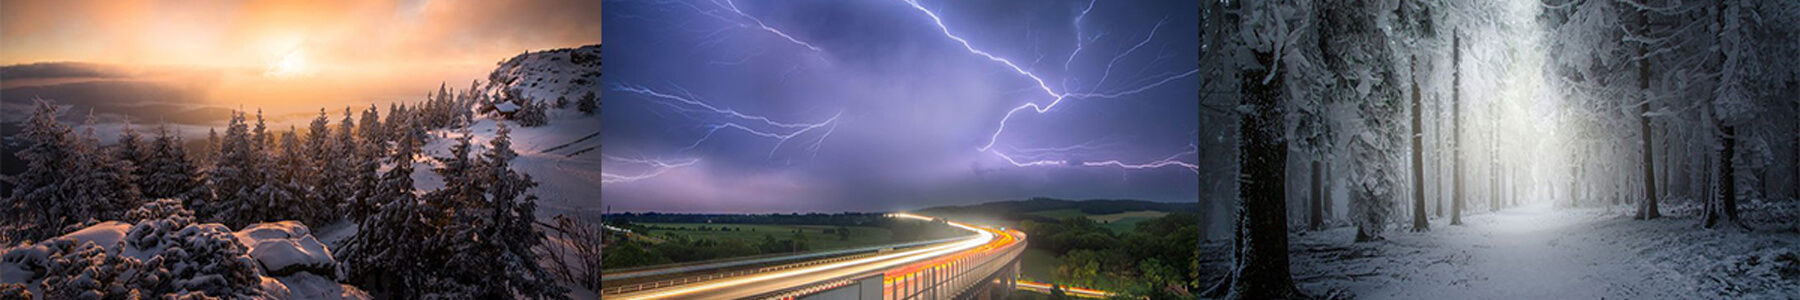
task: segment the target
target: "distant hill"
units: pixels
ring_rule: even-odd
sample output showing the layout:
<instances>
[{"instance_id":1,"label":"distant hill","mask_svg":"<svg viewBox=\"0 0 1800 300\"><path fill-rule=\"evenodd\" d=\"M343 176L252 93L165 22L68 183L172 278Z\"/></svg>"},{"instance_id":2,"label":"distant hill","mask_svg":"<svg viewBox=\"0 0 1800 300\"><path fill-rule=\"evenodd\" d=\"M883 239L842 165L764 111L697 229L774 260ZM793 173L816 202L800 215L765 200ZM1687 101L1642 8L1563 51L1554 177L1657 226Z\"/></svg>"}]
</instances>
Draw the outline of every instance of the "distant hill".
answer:
<instances>
[{"instance_id":1,"label":"distant hill","mask_svg":"<svg viewBox=\"0 0 1800 300\"><path fill-rule=\"evenodd\" d=\"M1177 212L1199 213L1199 206L1198 202L1182 202L1172 203L1137 200L1110 200L1106 199L1084 200L1072 200L1048 198L1033 198L1026 200L1011 200L961 206L944 206L928 208L916 211L920 214L950 218L985 219L997 219L1013 222L1032 220L1040 222L1057 222L1058 216L1066 217L1072 215L1110 215L1131 212L1150 211L1170 213Z\"/></svg>"}]
</instances>

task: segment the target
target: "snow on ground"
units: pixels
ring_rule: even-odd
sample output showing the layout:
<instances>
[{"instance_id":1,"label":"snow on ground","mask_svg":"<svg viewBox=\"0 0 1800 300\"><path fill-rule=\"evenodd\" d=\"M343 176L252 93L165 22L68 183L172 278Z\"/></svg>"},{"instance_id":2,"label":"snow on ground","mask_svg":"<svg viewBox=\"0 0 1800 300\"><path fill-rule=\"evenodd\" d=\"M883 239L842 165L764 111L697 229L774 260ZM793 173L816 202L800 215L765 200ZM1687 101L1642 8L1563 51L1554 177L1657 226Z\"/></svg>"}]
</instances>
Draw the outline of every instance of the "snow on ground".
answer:
<instances>
[{"instance_id":1,"label":"snow on ground","mask_svg":"<svg viewBox=\"0 0 1800 300\"><path fill-rule=\"evenodd\" d=\"M1572 299L1792 298L1800 293L1800 235L1794 213L1799 205L1787 203L1780 205L1747 204L1744 209L1746 219L1756 231L1699 229L1699 217L1690 206L1665 207L1666 218L1648 221L1631 221L1628 208L1555 208L1546 203L1466 216L1464 226L1449 226L1447 219L1433 219L1431 232L1411 232L1401 227L1389 231L1386 240L1353 244L1355 228L1346 226L1291 236L1291 263L1297 284L1308 293L1339 298L1408 299ZM1225 268L1228 243L1213 243L1203 248L1206 280L1215 280Z\"/></svg>"},{"instance_id":2,"label":"snow on ground","mask_svg":"<svg viewBox=\"0 0 1800 300\"><path fill-rule=\"evenodd\" d=\"M520 127L508 121L514 150L520 155L512 161L511 167L516 171L528 174L540 184L530 192L539 196L537 217L547 219L558 214L577 216L598 213L601 157L596 150L599 145L598 132L600 121L598 116L585 115L573 110L554 109L550 113L550 125L538 127ZM437 162L422 160L417 166L413 177L419 190L426 191L442 187L442 179L430 170ZM486 150L487 142L493 138L497 127L495 119L478 119L471 128L476 154ZM445 138L435 139L423 146L423 152L430 156L448 156L450 146L455 145L458 129L433 131L433 135L440 134Z\"/></svg>"},{"instance_id":3,"label":"snow on ground","mask_svg":"<svg viewBox=\"0 0 1800 300\"><path fill-rule=\"evenodd\" d=\"M577 111L573 102L589 92L599 95L599 45L527 53L504 62L490 74L490 79L511 84L486 88L510 89L529 99L553 102L556 97L566 97L571 104L563 109L552 108L548 113L549 125L537 127L522 127L508 121L514 150L520 155L511 163L514 170L528 174L540 184L530 192L539 196L538 218L547 219L558 214L577 216L598 215L601 165L601 157L598 152L601 121L598 114L589 115ZM443 156L454 143L460 129L444 129L431 132L437 137L422 147L425 156ZM418 190L426 191L443 186L442 179L430 170L436 162L422 158L413 175ZM485 150L497 127L494 119L480 118L471 128L476 153Z\"/></svg>"},{"instance_id":4,"label":"snow on ground","mask_svg":"<svg viewBox=\"0 0 1800 300\"><path fill-rule=\"evenodd\" d=\"M241 243L250 247L249 255L260 263L265 273L277 276L284 276L302 272L311 272L323 274L331 274L336 264L327 248L312 235L306 226L296 221L282 221L281 222L254 224L233 234Z\"/></svg>"},{"instance_id":5,"label":"snow on ground","mask_svg":"<svg viewBox=\"0 0 1800 300\"><path fill-rule=\"evenodd\" d=\"M78 244L82 243L91 242L101 245L118 245L134 224L116 221L105 221L62 236L62 237L75 240Z\"/></svg>"}]
</instances>

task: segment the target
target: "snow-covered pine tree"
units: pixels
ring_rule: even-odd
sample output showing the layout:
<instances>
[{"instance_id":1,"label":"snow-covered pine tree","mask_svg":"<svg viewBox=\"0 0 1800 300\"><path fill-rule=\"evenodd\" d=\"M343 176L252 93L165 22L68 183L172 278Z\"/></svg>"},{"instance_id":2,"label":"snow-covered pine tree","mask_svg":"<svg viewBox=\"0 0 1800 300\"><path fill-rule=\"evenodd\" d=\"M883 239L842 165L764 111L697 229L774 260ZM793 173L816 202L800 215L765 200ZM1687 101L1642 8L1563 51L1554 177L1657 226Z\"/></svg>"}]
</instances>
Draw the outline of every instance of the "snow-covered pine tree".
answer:
<instances>
[{"instance_id":1,"label":"snow-covered pine tree","mask_svg":"<svg viewBox=\"0 0 1800 300\"><path fill-rule=\"evenodd\" d=\"M335 199L342 199L344 191L337 185L345 180L334 170L336 161L342 158L336 149L338 143L334 139L325 108L321 108L317 116L310 124L304 148L300 150L304 153L297 170L292 174L301 185L300 194L304 200L298 205L301 213L290 217L303 219L316 224L314 217L324 215L324 207L336 207Z\"/></svg>"},{"instance_id":2,"label":"snow-covered pine tree","mask_svg":"<svg viewBox=\"0 0 1800 300\"><path fill-rule=\"evenodd\" d=\"M323 183L321 187L326 189L326 198L320 199L311 219L318 224L324 224L337 219L343 213L339 208L352 201L364 193L362 187L372 185L372 181L365 185L357 170L363 163L361 159L363 150L354 131L356 126L350 108L346 107L332 141L329 142L331 155L326 161L326 176L330 181Z\"/></svg>"},{"instance_id":3,"label":"snow-covered pine tree","mask_svg":"<svg viewBox=\"0 0 1800 300\"><path fill-rule=\"evenodd\" d=\"M528 127L545 126L548 122L547 112L549 108L546 104L541 101L529 100L524 100L525 104L516 112L513 115L513 119L517 121L520 126Z\"/></svg>"},{"instance_id":4,"label":"snow-covered pine tree","mask_svg":"<svg viewBox=\"0 0 1800 300\"><path fill-rule=\"evenodd\" d=\"M348 146L346 150L352 152L345 156L353 163L349 170L355 195L343 203L339 211L346 214L352 220L360 220L375 212L380 202L373 199L378 194L377 190L382 175L379 171L386 147L381 134L381 125L374 106L372 106L362 114L362 123L355 139L346 139Z\"/></svg>"},{"instance_id":5,"label":"snow-covered pine tree","mask_svg":"<svg viewBox=\"0 0 1800 300\"><path fill-rule=\"evenodd\" d=\"M149 176L149 170L143 167L146 163L151 151L138 130L128 122L123 127L119 138L113 147L112 155L115 160L133 166L132 173L136 185L142 187Z\"/></svg>"},{"instance_id":6,"label":"snow-covered pine tree","mask_svg":"<svg viewBox=\"0 0 1800 300\"><path fill-rule=\"evenodd\" d=\"M207 140L201 151L198 161L202 165L202 169L210 169L212 162L216 161L216 156L220 150L221 140L215 128L209 128Z\"/></svg>"},{"instance_id":7,"label":"snow-covered pine tree","mask_svg":"<svg viewBox=\"0 0 1800 300\"><path fill-rule=\"evenodd\" d=\"M1359 227L1357 241L1378 239L1385 228L1394 200L1399 194L1398 160L1400 146L1398 126L1391 121L1399 119L1401 93L1399 89L1387 36L1380 23L1391 18L1385 16L1389 11L1350 1L1333 1L1319 4L1323 10L1322 41L1324 63L1333 74L1340 74L1330 90L1334 98L1353 104L1360 121L1360 132L1348 138L1352 167L1347 187L1351 192L1349 219Z\"/></svg>"},{"instance_id":8,"label":"snow-covered pine tree","mask_svg":"<svg viewBox=\"0 0 1800 300\"><path fill-rule=\"evenodd\" d=\"M463 127L455 143L450 146L448 156L433 157L440 165L431 170L441 177L444 183L443 187L430 193L425 201L430 205L441 209L458 208L468 205L474 205L481 201L485 186L476 175L475 170L477 166L470 156L473 151L472 139L473 135L469 127Z\"/></svg>"},{"instance_id":9,"label":"snow-covered pine tree","mask_svg":"<svg viewBox=\"0 0 1800 300\"><path fill-rule=\"evenodd\" d=\"M305 220L304 216L308 215L308 204L316 199L309 189L309 181L316 176L311 173L307 156L294 128L290 127L289 131L280 134L279 143L275 145L279 151L261 169L265 178L256 189L249 204L249 215L225 223L234 228L240 228L253 223L281 220Z\"/></svg>"},{"instance_id":10,"label":"snow-covered pine tree","mask_svg":"<svg viewBox=\"0 0 1800 300\"><path fill-rule=\"evenodd\" d=\"M589 91L581 97L577 102L577 110L587 115L591 115L598 110L598 99L595 93L591 91Z\"/></svg>"},{"instance_id":11,"label":"snow-covered pine tree","mask_svg":"<svg viewBox=\"0 0 1800 300\"><path fill-rule=\"evenodd\" d=\"M71 177L62 182L62 192L69 207L77 212L66 214L76 218L72 221L80 222L88 219L103 220L117 219L126 211L137 206L141 201L141 193L135 183L133 174L134 167L125 162L117 160L100 146L95 127L96 117L90 112L84 125L83 133L73 142Z\"/></svg>"},{"instance_id":12,"label":"snow-covered pine tree","mask_svg":"<svg viewBox=\"0 0 1800 300\"><path fill-rule=\"evenodd\" d=\"M488 184L489 216L485 223L490 227L480 231L492 236L475 240L486 248L492 248L495 255L468 258L487 260L489 263L474 265L485 269L472 270L475 275L496 274L501 276L483 281L488 296L521 295L529 298L550 299L562 298L566 290L557 285L551 274L537 263L537 255L533 250L543 241L543 233L537 230L534 224L537 196L526 193L538 184L529 175L511 170L509 163L518 154L511 149L510 135L511 129L503 124L498 124L496 135L489 143L488 151L482 154L476 170L487 174L479 176Z\"/></svg>"},{"instance_id":13,"label":"snow-covered pine tree","mask_svg":"<svg viewBox=\"0 0 1800 300\"><path fill-rule=\"evenodd\" d=\"M382 140L398 142L400 138L397 133L404 130L402 127L404 122L402 122L405 110L403 104L394 103L390 103L389 112L382 124Z\"/></svg>"},{"instance_id":14,"label":"snow-covered pine tree","mask_svg":"<svg viewBox=\"0 0 1800 300\"><path fill-rule=\"evenodd\" d=\"M385 125L381 123L380 116L376 106L371 104L369 108L362 113L360 119L357 123L357 137L380 148L385 148Z\"/></svg>"},{"instance_id":15,"label":"snow-covered pine tree","mask_svg":"<svg viewBox=\"0 0 1800 300\"><path fill-rule=\"evenodd\" d=\"M166 123L157 127L157 135L149 144L149 155L138 169L147 171L147 176L140 179L140 187L146 199L173 198L185 199L207 196L197 175L198 170L189 159L180 137L172 133Z\"/></svg>"},{"instance_id":16,"label":"snow-covered pine tree","mask_svg":"<svg viewBox=\"0 0 1800 300\"><path fill-rule=\"evenodd\" d=\"M361 229L341 246L338 256L344 279L379 295L420 295L426 285L426 267L431 263L430 250L424 247L424 242L436 234L436 212L426 208L416 198L412 180L413 164L419 149L419 144L415 136L405 135L398 140L393 154L386 159L394 166L382 175L371 200L382 203L375 214L361 220Z\"/></svg>"},{"instance_id":17,"label":"snow-covered pine tree","mask_svg":"<svg viewBox=\"0 0 1800 300\"><path fill-rule=\"evenodd\" d=\"M0 242L13 242L29 240L39 240L59 234L62 227L77 221L70 215L78 212L60 191L63 182L75 174L67 172L73 164L74 155L71 145L73 138L70 128L56 121L61 109L48 101L36 100L34 112L25 122L21 131L14 137L23 148L14 154L25 163L25 170L13 178L14 189L5 202L4 228L9 229L5 236L0 238Z\"/></svg>"},{"instance_id":18,"label":"snow-covered pine tree","mask_svg":"<svg viewBox=\"0 0 1800 300\"><path fill-rule=\"evenodd\" d=\"M220 138L218 155L214 155L213 166L207 175L207 184L211 189L213 197L186 199L188 207L193 209L198 220L205 222L222 222L242 219L246 218L248 204L252 201L255 190L262 185L258 179L264 155L245 123L245 116L243 112L233 112L229 120L225 134Z\"/></svg>"},{"instance_id":19,"label":"snow-covered pine tree","mask_svg":"<svg viewBox=\"0 0 1800 300\"><path fill-rule=\"evenodd\" d=\"M266 123L261 109L257 109L256 122L255 126L251 131L251 142L254 150L265 154L273 150L272 146L275 141L274 137L268 133Z\"/></svg>"}]
</instances>

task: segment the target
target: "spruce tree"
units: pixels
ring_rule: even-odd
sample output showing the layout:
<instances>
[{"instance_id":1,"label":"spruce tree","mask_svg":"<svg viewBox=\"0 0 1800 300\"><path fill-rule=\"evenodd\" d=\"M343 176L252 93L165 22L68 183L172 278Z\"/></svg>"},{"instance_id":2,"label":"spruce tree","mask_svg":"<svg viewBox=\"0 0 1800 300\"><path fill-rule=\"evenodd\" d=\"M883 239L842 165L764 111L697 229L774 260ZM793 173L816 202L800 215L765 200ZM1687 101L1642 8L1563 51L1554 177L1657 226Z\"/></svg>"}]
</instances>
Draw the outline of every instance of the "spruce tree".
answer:
<instances>
[{"instance_id":1,"label":"spruce tree","mask_svg":"<svg viewBox=\"0 0 1800 300\"><path fill-rule=\"evenodd\" d=\"M141 199L141 195L135 183L133 168L129 163L114 159L113 155L101 149L95 129L95 116L90 112L81 135L71 143L73 149L71 177L61 183L66 209L72 211L65 214L74 218L68 221L80 222L88 220L111 220L120 218L124 211L137 207ZM73 223L60 223L66 225Z\"/></svg>"},{"instance_id":2,"label":"spruce tree","mask_svg":"<svg viewBox=\"0 0 1800 300\"><path fill-rule=\"evenodd\" d=\"M589 90L577 103L577 110L585 114L591 115L598 110L598 100L596 94Z\"/></svg>"},{"instance_id":3,"label":"spruce tree","mask_svg":"<svg viewBox=\"0 0 1800 300\"><path fill-rule=\"evenodd\" d=\"M150 151L149 146L145 144L141 134L131 124L127 123L123 128L120 136L116 144L113 148L113 155L115 160L129 164L134 167L132 174L138 182L133 182L141 187L147 183L142 181L149 177L149 169L142 168L150 155Z\"/></svg>"},{"instance_id":4,"label":"spruce tree","mask_svg":"<svg viewBox=\"0 0 1800 300\"><path fill-rule=\"evenodd\" d=\"M394 166L382 175L371 200L381 203L377 212L361 221L361 229L343 245L338 255L347 280L380 295L402 295L415 294L427 285L425 268L431 266L428 251L423 242L435 234L436 230L430 217L434 215L416 199L412 179L413 163L418 151L419 143L413 136L403 136L397 142L395 152L386 159Z\"/></svg>"},{"instance_id":5,"label":"spruce tree","mask_svg":"<svg viewBox=\"0 0 1800 300\"><path fill-rule=\"evenodd\" d=\"M149 156L138 169L146 171L147 176L140 179L140 187L146 199L174 198L188 199L207 195L200 187L196 167L189 161L180 136L171 133L167 125L158 125L157 135L149 144Z\"/></svg>"},{"instance_id":6,"label":"spruce tree","mask_svg":"<svg viewBox=\"0 0 1800 300\"><path fill-rule=\"evenodd\" d=\"M59 234L61 227L72 222L70 215L77 211L66 206L70 203L59 190L63 181L74 174L67 172L71 166L74 154L70 144L73 137L69 128L57 122L58 107L44 100L37 100L33 114L26 120L20 133L16 134L16 140L23 148L14 154L25 164L25 170L13 178L14 189L5 202L7 228L14 229L0 242L30 240L38 240Z\"/></svg>"},{"instance_id":7,"label":"spruce tree","mask_svg":"<svg viewBox=\"0 0 1800 300\"><path fill-rule=\"evenodd\" d=\"M489 295L520 295L532 298L559 298L565 291L557 285L548 272L536 263L537 257L533 249L541 243L544 235L534 227L537 196L525 193L538 185L529 175L511 170L509 163L518 154L511 149L510 128L499 123L496 135L489 143L488 151L484 153L477 169L488 174L482 176L485 182L489 183L490 217L487 223L490 227L483 231L494 235L484 240L488 247L496 248L499 255L488 256L493 262L485 265L488 269L478 274L501 274L499 280L484 281L490 286Z\"/></svg>"},{"instance_id":8,"label":"spruce tree","mask_svg":"<svg viewBox=\"0 0 1800 300\"><path fill-rule=\"evenodd\" d=\"M213 166L207 175L207 184L211 189L213 197L196 199L187 199L187 206L193 208L197 218L203 222L222 222L241 218L241 214L248 213L244 209L255 191L261 185L257 178L263 156L259 145L249 131L243 112L233 112L224 135L219 140L218 154L214 155Z\"/></svg>"}]
</instances>

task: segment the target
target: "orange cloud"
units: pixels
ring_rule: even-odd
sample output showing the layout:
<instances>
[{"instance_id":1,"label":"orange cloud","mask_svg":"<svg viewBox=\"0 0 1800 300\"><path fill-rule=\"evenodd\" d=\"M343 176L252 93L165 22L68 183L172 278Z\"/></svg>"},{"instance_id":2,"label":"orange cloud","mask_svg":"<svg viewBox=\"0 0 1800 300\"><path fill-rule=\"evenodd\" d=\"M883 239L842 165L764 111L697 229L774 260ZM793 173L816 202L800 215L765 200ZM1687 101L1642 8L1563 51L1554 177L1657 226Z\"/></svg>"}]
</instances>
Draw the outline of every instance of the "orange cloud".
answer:
<instances>
[{"instance_id":1,"label":"orange cloud","mask_svg":"<svg viewBox=\"0 0 1800 300\"><path fill-rule=\"evenodd\" d=\"M600 43L600 0L518 1L427 0L409 1L199 1L155 0L96 1L76 0L17 1L4 0L0 2L0 65L71 61L139 68L175 67L213 70L221 74L206 96L214 104L308 110L323 106L393 101L401 97L418 97L442 82L465 87L472 79L484 79L497 62L526 51Z\"/></svg>"}]
</instances>

